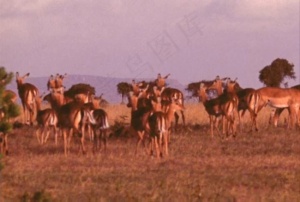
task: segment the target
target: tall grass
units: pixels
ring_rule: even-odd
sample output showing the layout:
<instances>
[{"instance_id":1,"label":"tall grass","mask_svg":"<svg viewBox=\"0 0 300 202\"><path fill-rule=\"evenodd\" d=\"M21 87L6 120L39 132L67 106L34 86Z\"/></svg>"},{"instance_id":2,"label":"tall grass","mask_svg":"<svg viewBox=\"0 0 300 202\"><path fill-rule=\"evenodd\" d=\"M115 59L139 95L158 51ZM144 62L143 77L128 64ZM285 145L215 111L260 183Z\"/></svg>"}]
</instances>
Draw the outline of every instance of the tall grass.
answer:
<instances>
[{"instance_id":1,"label":"tall grass","mask_svg":"<svg viewBox=\"0 0 300 202\"><path fill-rule=\"evenodd\" d=\"M108 148L106 152L101 151L97 154L92 154L92 143L87 140L88 151L87 155L78 154L78 140L73 139L71 154L65 158L63 151L62 137L60 138L59 145L55 147L53 135L45 146L39 145L34 135L34 128L25 126L16 130L9 136L10 155L2 159L4 167L0 174L0 201L35 200L33 199L60 201L299 201L300 195L300 139L299 130L285 130L283 120L287 115L283 113L279 128L268 127L268 122L270 109L266 108L259 114L258 119L259 132L247 132L250 126L250 121L248 113L244 121L245 128L235 138L223 139L218 137L211 139L209 135L209 128L208 117L201 104L188 104L185 111L187 127L174 132L170 146L170 156L162 159L157 159L146 154L142 147L137 155L134 154L136 138L131 136L121 137L112 136L108 141ZM110 125L114 125L116 122L129 123L130 117L130 110L124 105L112 105L104 109L108 112ZM127 119L121 118L127 115Z\"/></svg>"}]
</instances>

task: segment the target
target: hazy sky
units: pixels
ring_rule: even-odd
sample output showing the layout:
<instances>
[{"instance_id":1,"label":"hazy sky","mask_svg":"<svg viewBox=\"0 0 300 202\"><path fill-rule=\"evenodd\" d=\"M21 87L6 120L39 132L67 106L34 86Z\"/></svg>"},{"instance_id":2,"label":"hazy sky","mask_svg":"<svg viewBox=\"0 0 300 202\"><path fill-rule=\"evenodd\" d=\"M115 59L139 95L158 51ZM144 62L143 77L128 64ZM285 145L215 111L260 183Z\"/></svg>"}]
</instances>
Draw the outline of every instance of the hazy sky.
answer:
<instances>
[{"instance_id":1,"label":"hazy sky","mask_svg":"<svg viewBox=\"0 0 300 202\"><path fill-rule=\"evenodd\" d=\"M298 84L300 80L299 51L299 0L170 0L24 0L0 0L0 65L13 72L18 71L22 74L30 72L32 76L47 76L58 73L93 75L133 78L155 78L158 73L166 74L171 73L171 78L176 79L183 84L204 79L213 79L217 75L237 78L242 87L258 87L262 85L258 80L258 72L277 58L284 58L295 65L297 81L289 81L290 85Z\"/></svg>"}]
</instances>

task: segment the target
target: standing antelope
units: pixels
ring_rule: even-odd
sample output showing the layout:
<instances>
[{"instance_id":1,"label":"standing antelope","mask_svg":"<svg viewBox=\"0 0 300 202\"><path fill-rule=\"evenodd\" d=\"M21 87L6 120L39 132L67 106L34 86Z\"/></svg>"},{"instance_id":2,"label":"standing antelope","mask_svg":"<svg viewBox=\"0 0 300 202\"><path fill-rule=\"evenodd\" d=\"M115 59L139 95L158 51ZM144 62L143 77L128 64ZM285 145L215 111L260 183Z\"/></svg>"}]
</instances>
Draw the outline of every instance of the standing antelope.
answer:
<instances>
[{"instance_id":1,"label":"standing antelope","mask_svg":"<svg viewBox=\"0 0 300 202\"><path fill-rule=\"evenodd\" d=\"M55 110L51 108L43 109L41 108L42 96L39 96L37 100L37 118L36 116L38 127L36 133L37 139L40 144L42 144L46 143L47 140L51 131L51 127L53 129L55 137L55 143L57 146L57 134L58 136L57 126L58 120L57 115Z\"/></svg>"},{"instance_id":2,"label":"standing antelope","mask_svg":"<svg viewBox=\"0 0 300 202\"><path fill-rule=\"evenodd\" d=\"M47 89L51 91L53 89L57 89L63 87L64 87L63 82L63 81L67 74L62 75L58 74L57 74L55 78L52 74L50 77L47 83Z\"/></svg>"},{"instance_id":3,"label":"standing antelope","mask_svg":"<svg viewBox=\"0 0 300 202\"><path fill-rule=\"evenodd\" d=\"M23 122L26 123L33 125L34 118L34 114L36 110L36 99L39 94L39 92L37 88L32 84L28 83L24 83L24 81L29 75L29 73L25 74L24 76L20 77L18 71L16 74L16 80L19 96L21 100L23 108L23 114L24 118Z\"/></svg>"},{"instance_id":4,"label":"standing antelope","mask_svg":"<svg viewBox=\"0 0 300 202\"><path fill-rule=\"evenodd\" d=\"M160 110L161 106L157 107L156 105L160 105L161 100L157 98L157 102L152 104L155 111L152 115L150 115L148 119L149 123L150 132L150 136L152 140L152 148L155 144L157 157L161 157L163 156L162 145L164 145L165 149L164 148L166 156L168 156L168 145L170 141L171 133L171 124L175 117L175 112L184 110L184 108L180 103L173 99L170 103L168 103L166 108L167 108L166 112L164 112Z\"/></svg>"},{"instance_id":5,"label":"standing antelope","mask_svg":"<svg viewBox=\"0 0 300 202\"><path fill-rule=\"evenodd\" d=\"M222 117L223 121L223 134L226 133L228 134L230 129L234 136L236 133L234 115L237 110L237 107L238 101L235 95L230 93L224 93L219 96L219 97L212 99L208 100L208 97L206 92L208 88L205 84L201 83L200 85L199 92L198 91L199 95L200 96L206 111L208 113L210 121L210 127L211 137L214 137L214 130L215 128L220 136L220 134L218 126L219 118ZM225 121L227 121L227 124L225 124Z\"/></svg>"},{"instance_id":6,"label":"standing antelope","mask_svg":"<svg viewBox=\"0 0 300 202\"><path fill-rule=\"evenodd\" d=\"M55 109L57 114L58 120L58 126L62 132L64 139L64 152L66 156L69 152L70 148L70 142L73 135L73 133L79 134L80 138L80 151L85 154L86 152L84 144L84 137L85 139L83 127L81 127L84 116L88 116L89 120L91 123L95 123L95 122L90 114L90 111L86 108L84 108L83 104L75 102L63 103L64 98L64 94L61 89L60 91L54 91L51 93L53 98L55 98L58 105L57 109Z\"/></svg>"},{"instance_id":7,"label":"standing antelope","mask_svg":"<svg viewBox=\"0 0 300 202\"><path fill-rule=\"evenodd\" d=\"M144 98L140 98L142 97L136 95L132 92L130 92L128 97L128 101L129 101L127 105L129 107L131 107L131 115L130 130L132 130L137 134L138 138L138 140L136 146L135 154L137 154L139 146L142 142L144 145L145 137L147 132L146 130L148 122L148 117L150 116L152 109L148 102L143 102L143 106L142 103L139 107L140 100L144 101Z\"/></svg>"},{"instance_id":8,"label":"standing antelope","mask_svg":"<svg viewBox=\"0 0 300 202\"><path fill-rule=\"evenodd\" d=\"M242 128L242 118L243 118L246 111L247 109L248 111L248 103L247 101L249 97L250 93L254 92L254 89L252 88L247 88L243 89L238 86L236 82L236 84L228 78L226 77L222 79L218 76L217 77L213 83L209 88L209 89L213 89L217 90L219 96L220 95L221 95L223 91L223 87L224 85L223 81L226 80L227 80L225 91L228 92L228 91L237 95L236 99L238 100L238 115L239 125L240 131ZM233 85L234 83L234 86L229 87L231 89L228 89L228 84L228 83Z\"/></svg>"},{"instance_id":9,"label":"standing antelope","mask_svg":"<svg viewBox=\"0 0 300 202\"><path fill-rule=\"evenodd\" d=\"M93 130L94 138L94 142L93 151L95 152L100 149L101 149L101 141L103 141L104 147L104 151L105 151L107 147L108 129L109 129L108 116L106 112L102 109L96 109L91 112L92 117L92 120L94 120L94 123L91 123L91 126Z\"/></svg>"},{"instance_id":10,"label":"standing antelope","mask_svg":"<svg viewBox=\"0 0 300 202\"><path fill-rule=\"evenodd\" d=\"M277 127L280 114L285 110L283 109L287 109L285 108L276 108L275 112L274 112L273 116L270 116L269 124L273 123L275 127ZM297 85L290 88L295 89L296 89L300 91L300 85ZM299 109L298 116L298 121L300 124L300 111Z\"/></svg>"},{"instance_id":11,"label":"standing antelope","mask_svg":"<svg viewBox=\"0 0 300 202\"><path fill-rule=\"evenodd\" d=\"M290 124L287 125L290 127L294 127L295 123L295 121L299 123L298 116L300 104L300 91L296 89L290 88L286 88L268 87L264 87L254 91L254 92L249 95L248 104L248 105L252 120L252 122L251 131L254 126L256 131L258 131L256 120L257 115L260 110L267 105L277 109L278 108L288 108L289 112L289 118Z\"/></svg>"},{"instance_id":12,"label":"standing antelope","mask_svg":"<svg viewBox=\"0 0 300 202\"><path fill-rule=\"evenodd\" d=\"M184 98L183 93L179 90L175 88L168 88L168 87L164 89L164 90L161 94L161 96L163 108L166 108L167 105L165 104L172 102L172 100L177 100L178 103L184 107ZM175 115L175 128L179 127L178 126L179 115L176 112ZM184 110L180 110L182 120L183 124L184 127L185 125L185 119Z\"/></svg>"}]
</instances>

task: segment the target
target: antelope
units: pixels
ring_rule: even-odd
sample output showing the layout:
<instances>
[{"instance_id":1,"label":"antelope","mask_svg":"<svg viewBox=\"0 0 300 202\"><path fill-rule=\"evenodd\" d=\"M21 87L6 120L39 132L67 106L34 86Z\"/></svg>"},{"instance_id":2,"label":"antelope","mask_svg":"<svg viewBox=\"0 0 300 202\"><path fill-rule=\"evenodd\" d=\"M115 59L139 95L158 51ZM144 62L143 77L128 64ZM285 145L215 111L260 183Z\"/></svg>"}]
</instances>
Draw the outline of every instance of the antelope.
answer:
<instances>
[{"instance_id":1,"label":"antelope","mask_svg":"<svg viewBox=\"0 0 300 202\"><path fill-rule=\"evenodd\" d=\"M280 114L285 110L283 109L287 109L285 108L276 108L273 114L273 117L271 114L269 122L270 125L273 121L274 126L277 127ZM300 85L297 85L290 88L295 89L296 89L300 91ZM299 109L298 117L298 121L300 124L300 111Z\"/></svg>"},{"instance_id":2,"label":"antelope","mask_svg":"<svg viewBox=\"0 0 300 202\"><path fill-rule=\"evenodd\" d=\"M231 93L235 93L239 102L238 103L238 116L240 131L242 126L241 125L242 121L241 121L245 114L246 110L248 110L248 105L247 100L249 96L254 90L253 88L247 88L243 89L239 87L240 88L233 87L232 85L231 90L228 90L228 85L226 90L225 88L225 91L230 91ZM226 77L222 79L218 76L217 77L213 83L209 88L209 89L213 89L217 90L218 95L221 95L223 91L223 81L226 80L227 80L227 84L233 81Z\"/></svg>"},{"instance_id":3,"label":"antelope","mask_svg":"<svg viewBox=\"0 0 300 202\"><path fill-rule=\"evenodd\" d=\"M38 126L36 133L37 139L40 144L42 144L46 143L52 128L54 132L55 136L55 143L57 146L57 137L58 133L57 128L58 118L55 110L51 108L43 109L41 109L41 105L42 99L43 96L39 96L37 100L37 116L36 118ZM46 137L45 135L46 133Z\"/></svg>"},{"instance_id":4,"label":"antelope","mask_svg":"<svg viewBox=\"0 0 300 202\"><path fill-rule=\"evenodd\" d=\"M57 74L55 78L53 77L55 76L51 75L47 83L47 86L48 90L57 89L65 86L63 86L63 81L67 74L62 75L58 74Z\"/></svg>"},{"instance_id":5,"label":"antelope","mask_svg":"<svg viewBox=\"0 0 300 202\"><path fill-rule=\"evenodd\" d=\"M231 128L232 131L235 136L236 130L235 132L234 118L233 116L237 106L237 102L236 97L226 93L221 94L219 97L210 100L209 101L207 96L206 91L208 88L204 83L200 83L200 87L198 92L200 96L206 111L208 113L210 121L210 131L212 139L214 136L214 130L215 128L220 136L220 134L218 126L218 120L221 116L223 120L223 133L227 133L228 135L228 128ZM226 127L224 118L226 118L228 122L229 126Z\"/></svg>"},{"instance_id":6,"label":"antelope","mask_svg":"<svg viewBox=\"0 0 300 202\"><path fill-rule=\"evenodd\" d=\"M264 87L254 91L254 92L249 95L248 103L248 107L251 115L252 122L251 131L254 126L256 131L258 131L256 120L257 115L260 110L267 105L268 105L276 109L279 108L288 108L289 112L290 124L289 126L294 127L295 123L295 121L299 122L297 118L299 112L300 100L300 91L296 89L290 88L285 88L287 89L275 87Z\"/></svg>"},{"instance_id":7,"label":"antelope","mask_svg":"<svg viewBox=\"0 0 300 202\"><path fill-rule=\"evenodd\" d=\"M222 108L223 114L228 123L226 131L227 130L228 132L228 127L231 127L231 130L234 136L236 135L236 129L235 118L235 114L237 114L239 115L238 111L239 99L235 91L235 87L237 84L236 80L233 81L229 79L227 81L226 91L225 96L226 94L226 99L227 101L221 106ZM224 127L224 122L223 125Z\"/></svg>"},{"instance_id":8,"label":"antelope","mask_svg":"<svg viewBox=\"0 0 300 202\"><path fill-rule=\"evenodd\" d=\"M170 141L171 133L171 124L175 117L175 112L179 110L181 111L185 109L184 108L180 103L173 99L172 100L171 102L167 104L167 108L166 112L161 111L161 107L160 98L157 98L157 102L155 103L152 102L154 113L148 117L149 124L150 132L149 131L151 137L152 145L155 144L157 157L162 157L163 155L162 146L163 144L165 148L164 148L166 156L168 156L169 152L168 151L168 145ZM152 149L151 152L152 154Z\"/></svg>"},{"instance_id":9,"label":"antelope","mask_svg":"<svg viewBox=\"0 0 300 202\"><path fill-rule=\"evenodd\" d=\"M78 133L81 135L80 140L80 150L84 155L86 152L84 144L84 131L82 126L81 128L82 121L84 118L84 116L88 116L89 120L89 122L94 123L96 121L91 119L94 118L90 115L90 111L81 104L76 102L62 103L59 101L64 100L64 95L63 90L60 91L56 91L52 92L54 98L58 100L59 106L56 110L56 111L58 118L58 126L62 132L64 139L64 152L66 156L69 152L70 148L70 143L73 133Z\"/></svg>"},{"instance_id":10,"label":"antelope","mask_svg":"<svg viewBox=\"0 0 300 202\"><path fill-rule=\"evenodd\" d=\"M94 136L94 142L93 151L95 152L100 149L101 149L101 141L103 141L104 146L104 150L105 152L107 147L108 129L109 129L108 116L106 112L102 109L96 109L92 111L91 115L93 116L92 118L94 121L95 122L91 124L95 138Z\"/></svg>"},{"instance_id":11,"label":"antelope","mask_svg":"<svg viewBox=\"0 0 300 202\"><path fill-rule=\"evenodd\" d=\"M183 93L179 90L175 88L165 87L166 86L165 81L169 76L171 74L169 74L164 77L163 77L159 74L158 73L157 79L153 82L148 82L150 83L145 82L141 82L137 83L133 80L132 85L133 91L135 95L140 95L138 94L142 91L147 93L148 98L152 96L157 96L155 91L160 91L161 91L163 87L164 89L160 94L163 107L164 108L166 108L164 103L168 103L172 101L172 99L178 100L183 106L184 104L184 98ZM175 128L179 127L178 126L179 115L175 112ZM185 118L184 111L180 111L183 123L184 127L185 125ZM155 86L157 90L154 89ZM145 89L147 90L145 92L144 88Z\"/></svg>"},{"instance_id":12,"label":"antelope","mask_svg":"<svg viewBox=\"0 0 300 202\"><path fill-rule=\"evenodd\" d=\"M129 101L127 105L129 107L131 107L131 116L130 129L134 131L137 135L138 136L138 140L136 146L135 154L137 154L139 146L143 141L143 145L144 144L145 136L145 131L147 127L148 117L150 116L151 110L152 112L151 106L139 106L138 108L138 103L140 103L139 99L141 98L133 93L132 91L129 93L128 100Z\"/></svg>"},{"instance_id":13,"label":"antelope","mask_svg":"<svg viewBox=\"0 0 300 202\"><path fill-rule=\"evenodd\" d=\"M51 75L47 83L47 89L50 90L54 88L56 88L56 84L55 79L57 79L53 77L55 76Z\"/></svg>"},{"instance_id":14,"label":"antelope","mask_svg":"<svg viewBox=\"0 0 300 202\"><path fill-rule=\"evenodd\" d=\"M164 89L164 90L161 94L161 96L163 108L167 108L166 107L165 103L169 103L173 101L171 100L177 100L177 102L183 106L184 106L184 98L183 93L179 90L175 88L168 88L168 87ZM175 128L179 127L178 126L179 115L176 112L175 114ZM184 127L185 125L185 119L184 110L180 110L182 120Z\"/></svg>"},{"instance_id":15,"label":"antelope","mask_svg":"<svg viewBox=\"0 0 300 202\"><path fill-rule=\"evenodd\" d=\"M160 88L167 86L166 85L165 80L171 75L169 74L165 75L167 76L162 77L161 74L158 74L157 78L154 82L157 87Z\"/></svg>"},{"instance_id":16,"label":"antelope","mask_svg":"<svg viewBox=\"0 0 300 202\"><path fill-rule=\"evenodd\" d=\"M105 110L100 109L100 104L102 100L102 95L104 94L101 94L101 95L97 97L98 96L92 95L91 94L90 99L87 103L83 103L85 104L83 105L91 110L95 110L92 113L98 110L99 108L99 111L103 111ZM91 127L91 123L89 123L89 121L88 117L82 121L82 126L84 129L85 131L86 127L90 138L90 141L93 141L94 139L94 129L93 131ZM97 111L95 115L96 115L98 118ZM96 118L95 121L97 122ZM98 122L97 124L99 124ZM101 112L100 113L101 115ZM99 121L99 118L98 119Z\"/></svg>"},{"instance_id":17,"label":"antelope","mask_svg":"<svg viewBox=\"0 0 300 202\"><path fill-rule=\"evenodd\" d=\"M19 96L21 100L23 108L24 118L23 122L25 123L29 123L28 122L32 125L33 125L34 118L34 114L36 110L35 106L36 98L38 97L39 93L38 89L32 84L28 83L24 83L24 81L29 75L29 73L25 74L24 76L20 77L18 71L16 74L16 80Z\"/></svg>"},{"instance_id":18,"label":"antelope","mask_svg":"<svg viewBox=\"0 0 300 202\"><path fill-rule=\"evenodd\" d=\"M65 73L64 75L60 75L58 74L55 80L55 88L61 88L61 87L65 88L65 86L63 84L64 78L66 78L67 74Z\"/></svg>"}]
</instances>

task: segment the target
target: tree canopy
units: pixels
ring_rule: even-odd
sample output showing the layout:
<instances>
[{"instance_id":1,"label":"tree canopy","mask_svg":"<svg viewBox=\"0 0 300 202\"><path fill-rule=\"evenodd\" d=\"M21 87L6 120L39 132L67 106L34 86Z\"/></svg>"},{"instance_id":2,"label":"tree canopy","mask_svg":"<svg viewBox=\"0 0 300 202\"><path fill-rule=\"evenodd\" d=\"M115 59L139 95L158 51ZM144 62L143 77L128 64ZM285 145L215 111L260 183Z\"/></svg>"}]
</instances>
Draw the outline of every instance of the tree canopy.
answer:
<instances>
[{"instance_id":1,"label":"tree canopy","mask_svg":"<svg viewBox=\"0 0 300 202\"><path fill-rule=\"evenodd\" d=\"M276 58L271 64L264 67L259 73L259 78L260 82L261 82L267 86L274 87L280 87L280 86L286 78L293 79L295 79L296 78L295 73L293 68L294 66L294 64L290 63L285 59Z\"/></svg>"},{"instance_id":2,"label":"tree canopy","mask_svg":"<svg viewBox=\"0 0 300 202\"><path fill-rule=\"evenodd\" d=\"M7 73L4 67L0 67L0 111L1 115L0 122L0 132L5 133L9 133L12 129L12 124L9 120L16 117L20 114L20 109L18 105L12 101L13 96L15 95L13 91L6 90L6 85L10 83L12 80L14 76L12 72Z\"/></svg>"},{"instance_id":3,"label":"tree canopy","mask_svg":"<svg viewBox=\"0 0 300 202\"><path fill-rule=\"evenodd\" d=\"M127 94L132 90L132 88L131 84L130 84L126 82L121 82L117 84L117 89L118 95L119 93L122 97L122 102L120 103L124 103L124 99Z\"/></svg>"}]
</instances>

